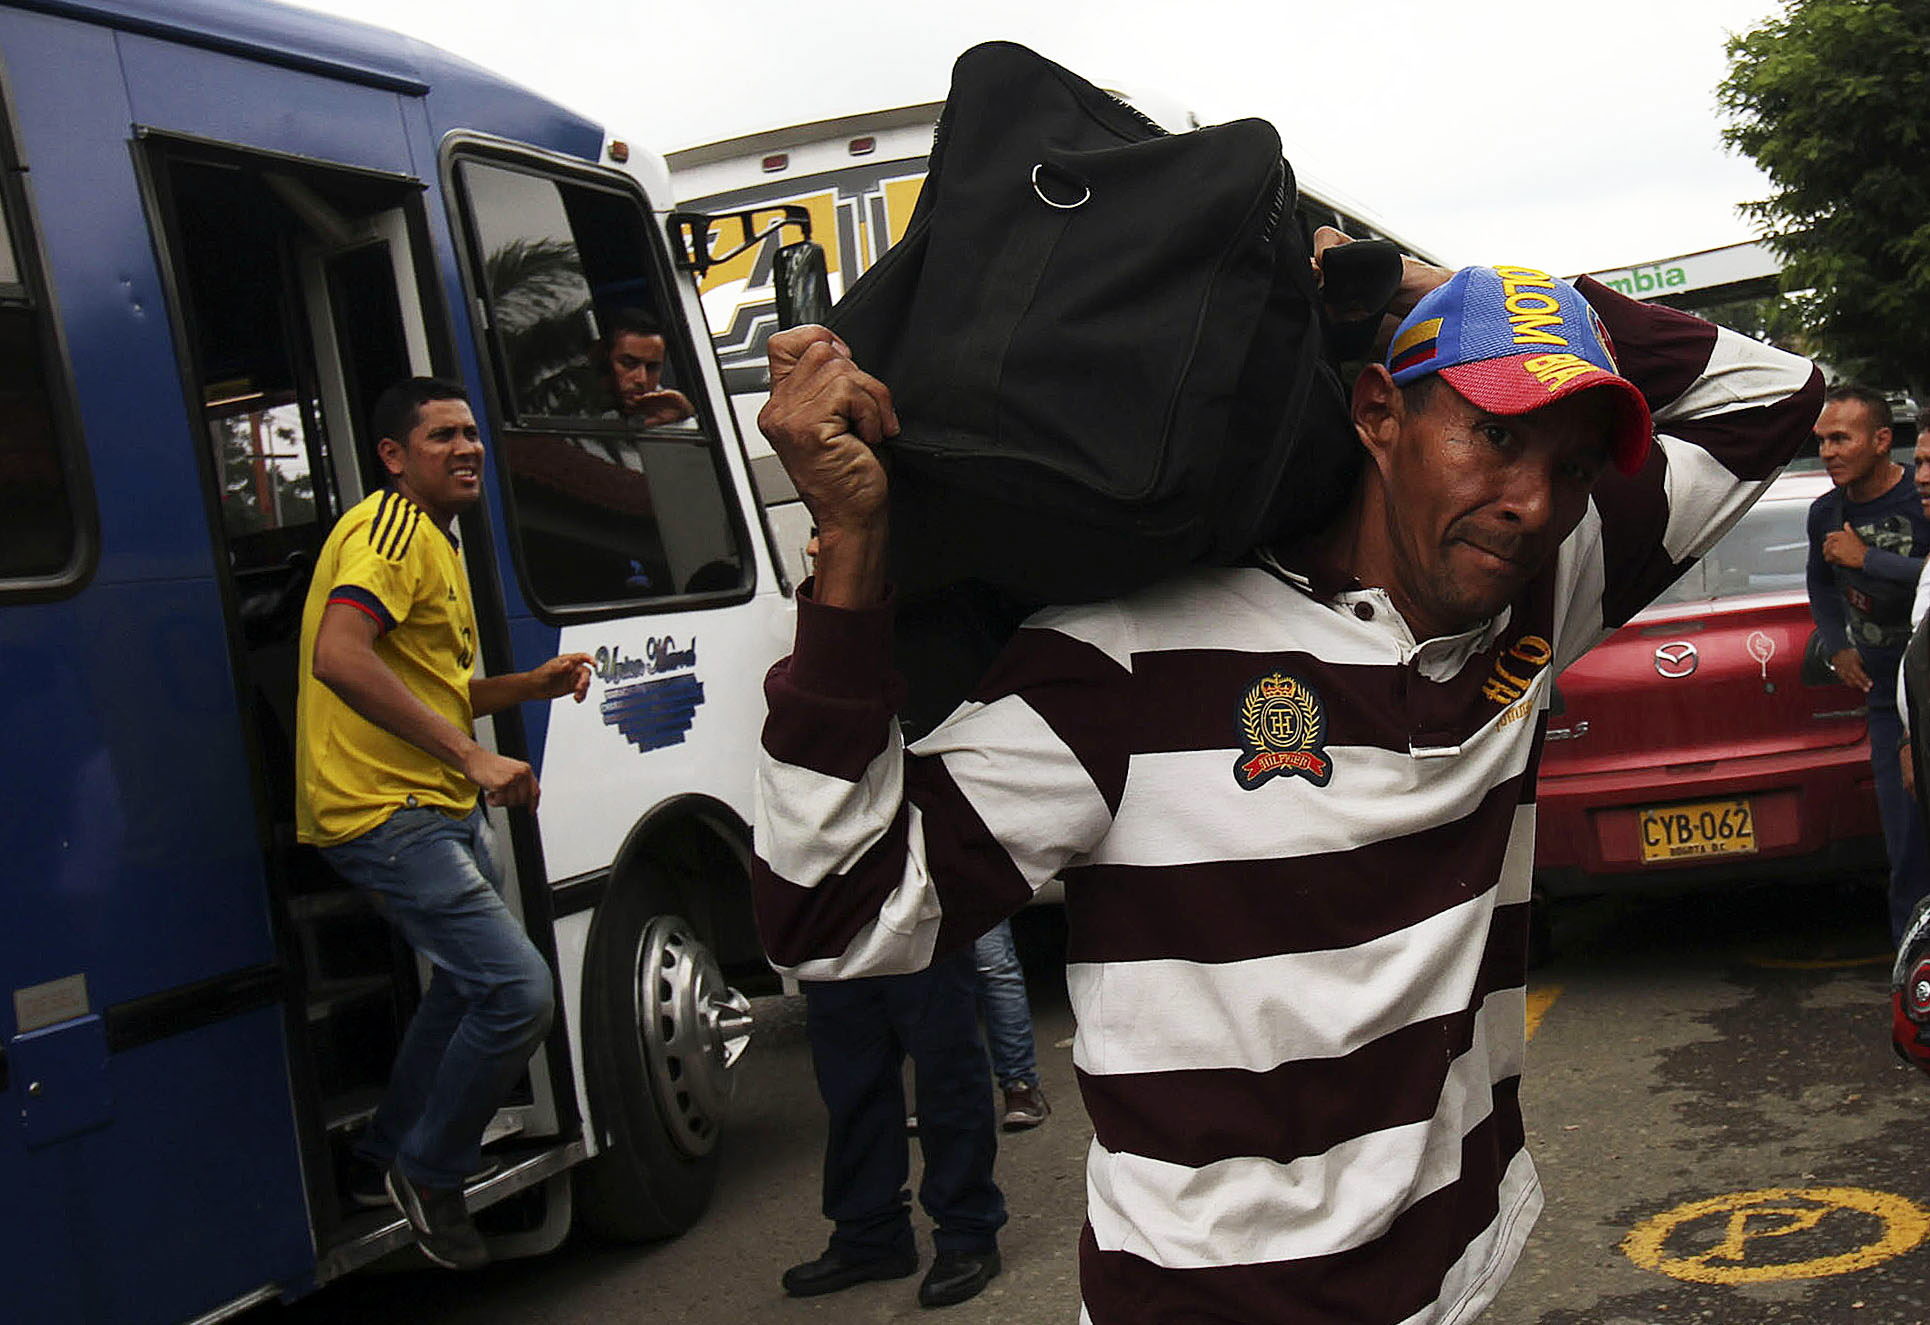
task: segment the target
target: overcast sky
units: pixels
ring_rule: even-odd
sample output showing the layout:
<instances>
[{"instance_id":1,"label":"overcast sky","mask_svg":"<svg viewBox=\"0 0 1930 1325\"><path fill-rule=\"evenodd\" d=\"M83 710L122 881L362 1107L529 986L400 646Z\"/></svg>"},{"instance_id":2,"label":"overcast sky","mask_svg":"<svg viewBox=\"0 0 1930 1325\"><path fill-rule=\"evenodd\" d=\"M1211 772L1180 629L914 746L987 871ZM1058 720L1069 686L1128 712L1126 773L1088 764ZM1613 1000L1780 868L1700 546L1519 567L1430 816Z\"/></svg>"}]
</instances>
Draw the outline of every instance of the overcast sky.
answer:
<instances>
[{"instance_id":1,"label":"overcast sky","mask_svg":"<svg viewBox=\"0 0 1930 1325\"><path fill-rule=\"evenodd\" d=\"M1529 0L1276 0L1271 4L1232 0L1019 0L819 6L771 0L541 0L307 0L313 6L411 33L507 74L609 125L617 134L662 152L773 126L943 98L952 58L977 40L1016 39L1105 86L1149 90L1193 110L1203 123L1257 115L1277 125L1297 172L1368 206L1405 237L1455 263L1507 261L1572 272L1620 266L1755 238L1734 207L1768 192L1753 164L1722 149L1714 89L1726 71L1725 39L1778 11L1776 0L1636 0L1568 6Z\"/></svg>"}]
</instances>

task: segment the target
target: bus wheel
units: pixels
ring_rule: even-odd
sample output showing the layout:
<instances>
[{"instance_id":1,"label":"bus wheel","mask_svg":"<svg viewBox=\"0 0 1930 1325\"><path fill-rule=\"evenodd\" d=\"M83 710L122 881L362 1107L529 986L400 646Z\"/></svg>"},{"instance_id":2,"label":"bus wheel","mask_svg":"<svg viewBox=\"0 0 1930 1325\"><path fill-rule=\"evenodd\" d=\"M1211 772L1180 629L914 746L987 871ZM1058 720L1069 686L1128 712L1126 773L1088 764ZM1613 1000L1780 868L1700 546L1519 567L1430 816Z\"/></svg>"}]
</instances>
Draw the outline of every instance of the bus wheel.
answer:
<instances>
[{"instance_id":1,"label":"bus wheel","mask_svg":"<svg viewBox=\"0 0 1930 1325\"><path fill-rule=\"evenodd\" d=\"M658 890L643 886L613 893L600 920L584 995L584 1047L592 1116L604 1150L578 1173L577 1206L593 1233L618 1241L642 1241L680 1233L695 1221L709 1201L715 1177L718 1143L734 1086L736 1064L749 1041L750 1002L726 984L713 953L690 923L675 915L652 913Z\"/></svg>"}]
</instances>

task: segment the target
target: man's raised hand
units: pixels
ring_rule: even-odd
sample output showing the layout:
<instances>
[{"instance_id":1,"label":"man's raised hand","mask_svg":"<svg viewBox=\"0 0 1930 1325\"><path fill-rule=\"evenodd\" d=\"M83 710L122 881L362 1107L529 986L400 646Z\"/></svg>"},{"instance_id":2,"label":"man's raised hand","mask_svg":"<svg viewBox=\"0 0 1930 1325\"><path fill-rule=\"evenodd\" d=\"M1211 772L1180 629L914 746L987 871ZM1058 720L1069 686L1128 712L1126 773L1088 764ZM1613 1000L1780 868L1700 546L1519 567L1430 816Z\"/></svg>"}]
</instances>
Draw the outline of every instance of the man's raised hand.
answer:
<instances>
[{"instance_id":1,"label":"man's raised hand","mask_svg":"<svg viewBox=\"0 0 1930 1325\"><path fill-rule=\"evenodd\" d=\"M768 344L772 391L757 420L817 526L820 548L815 587L817 600L833 606L868 606L882 599L884 584L884 555L888 535L886 474L873 447L900 430L887 387L853 363L849 348L827 328L810 324L773 335Z\"/></svg>"}]
</instances>

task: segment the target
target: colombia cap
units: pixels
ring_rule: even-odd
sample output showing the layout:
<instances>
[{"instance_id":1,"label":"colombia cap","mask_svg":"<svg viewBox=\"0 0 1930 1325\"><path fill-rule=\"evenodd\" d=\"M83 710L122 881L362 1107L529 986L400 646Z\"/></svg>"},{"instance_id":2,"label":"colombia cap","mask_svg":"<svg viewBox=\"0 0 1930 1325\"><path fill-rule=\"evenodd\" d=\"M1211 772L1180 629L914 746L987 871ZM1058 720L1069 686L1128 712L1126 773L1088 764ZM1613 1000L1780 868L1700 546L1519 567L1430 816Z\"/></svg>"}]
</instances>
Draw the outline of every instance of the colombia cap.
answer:
<instances>
[{"instance_id":1,"label":"colombia cap","mask_svg":"<svg viewBox=\"0 0 1930 1325\"><path fill-rule=\"evenodd\" d=\"M1472 404L1495 415L1521 415L1584 390L1608 388L1617 405L1610 452L1615 464L1625 475L1639 472L1648 454L1654 426L1641 390L1619 374L1610 339L1598 315L1574 285L1539 270L1518 266L1466 267L1422 298L1402 322L1389 347L1386 366L1400 386L1436 372Z\"/></svg>"}]
</instances>

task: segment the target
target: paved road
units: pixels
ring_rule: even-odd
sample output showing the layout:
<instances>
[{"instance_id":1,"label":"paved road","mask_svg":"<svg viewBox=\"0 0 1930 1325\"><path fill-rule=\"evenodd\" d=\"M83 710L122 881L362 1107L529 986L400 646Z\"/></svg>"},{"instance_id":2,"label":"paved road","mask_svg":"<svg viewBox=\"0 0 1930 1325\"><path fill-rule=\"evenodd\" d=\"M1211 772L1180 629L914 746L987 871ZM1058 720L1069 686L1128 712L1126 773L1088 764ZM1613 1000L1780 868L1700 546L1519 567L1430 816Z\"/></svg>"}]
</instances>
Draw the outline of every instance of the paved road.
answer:
<instances>
[{"instance_id":1,"label":"paved road","mask_svg":"<svg viewBox=\"0 0 1930 1325\"><path fill-rule=\"evenodd\" d=\"M1531 981L1532 1038L1523 1106L1550 1200L1524 1261L1484 1325L1661 1325L1665 1322L1918 1325L1930 1320L1930 1203L1930 1082L1888 1054L1883 912L1873 892L1810 884L1696 898L1578 903L1557 920L1558 957ZM549 1325L926 1320L909 1279L802 1302L785 1299L776 1283L782 1268L819 1251L826 1228L816 1214L821 1111L811 1090L798 1000L760 1000L758 1032L715 1205L701 1227L673 1242L643 1249L573 1245L547 1258L497 1265L470 1277L429 1271L357 1276L289 1309L256 1313L249 1325L324 1321ZM1072 1086L1065 995L1048 977L1035 990L1043 1072L1056 1111L1044 1129L1006 1139L999 1165L1014 1217L1002 1241L1008 1270L981 1298L943 1313L950 1325L1077 1319L1073 1242L1081 1217L1086 1122Z\"/></svg>"}]
</instances>

